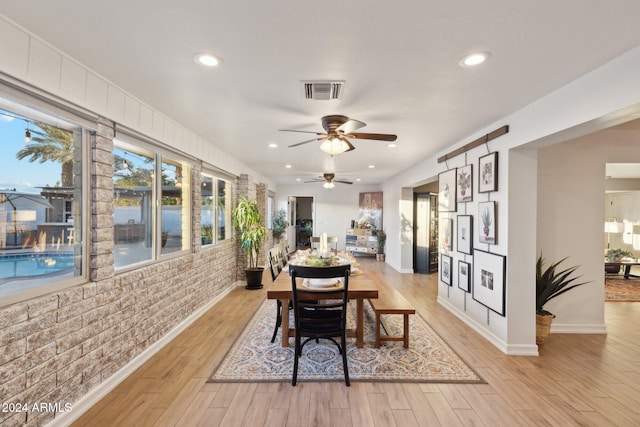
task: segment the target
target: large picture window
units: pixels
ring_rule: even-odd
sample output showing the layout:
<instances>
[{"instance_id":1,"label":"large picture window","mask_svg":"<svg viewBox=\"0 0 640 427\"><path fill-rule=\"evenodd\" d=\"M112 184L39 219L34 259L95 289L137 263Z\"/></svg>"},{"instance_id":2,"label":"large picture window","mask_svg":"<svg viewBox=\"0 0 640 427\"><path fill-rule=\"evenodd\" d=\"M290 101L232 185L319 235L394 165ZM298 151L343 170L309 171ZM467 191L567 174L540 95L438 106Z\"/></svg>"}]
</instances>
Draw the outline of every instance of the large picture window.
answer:
<instances>
[{"instance_id":1,"label":"large picture window","mask_svg":"<svg viewBox=\"0 0 640 427\"><path fill-rule=\"evenodd\" d=\"M84 275L82 235L83 231L82 204L83 194L83 141L89 135L78 126L18 105L15 112L10 109L0 109L0 143L2 147L0 164L0 297L18 293L78 278Z\"/></svg>"}]
</instances>

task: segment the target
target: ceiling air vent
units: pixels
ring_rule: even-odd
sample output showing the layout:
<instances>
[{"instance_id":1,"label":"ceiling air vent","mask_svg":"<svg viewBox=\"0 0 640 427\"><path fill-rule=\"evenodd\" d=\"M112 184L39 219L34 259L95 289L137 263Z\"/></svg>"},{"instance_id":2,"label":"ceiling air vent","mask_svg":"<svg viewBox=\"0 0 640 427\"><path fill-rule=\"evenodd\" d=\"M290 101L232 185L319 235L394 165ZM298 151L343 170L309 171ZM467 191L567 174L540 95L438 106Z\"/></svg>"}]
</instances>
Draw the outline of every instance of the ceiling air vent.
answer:
<instances>
[{"instance_id":1,"label":"ceiling air vent","mask_svg":"<svg viewBox=\"0 0 640 427\"><path fill-rule=\"evenodd\" d=\"M341 98L345 81L303 81L304 99L323 100L337 100Z\"/></svg>"}]
</instances>

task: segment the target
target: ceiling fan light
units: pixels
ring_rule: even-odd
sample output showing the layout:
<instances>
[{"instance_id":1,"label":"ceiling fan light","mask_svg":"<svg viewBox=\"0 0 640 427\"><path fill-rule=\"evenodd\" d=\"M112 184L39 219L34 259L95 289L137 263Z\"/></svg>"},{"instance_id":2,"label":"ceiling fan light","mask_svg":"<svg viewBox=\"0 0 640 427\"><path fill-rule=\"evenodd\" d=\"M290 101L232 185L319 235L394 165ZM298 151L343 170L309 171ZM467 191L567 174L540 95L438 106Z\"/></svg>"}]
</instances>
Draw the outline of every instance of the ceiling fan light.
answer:
<instances>
[{"instance_id":1,"label":"ceiling fan light","mask_svg":"<svg viewBox=\"0 0 640 427\"><path fill-rule=\"evenodd\" d=\"M332 155L340 154L348 150L349 148L348 144L343 140L337 137L332 137L334 138L329 138L323 141L319 148L326 153Z\"/></svg>"},{"instance_id":2,"label":"ceiling fan light","mask_svg":"<svg viewBox=\"0 0 640 427\"><path fill-rule=\"evenodd\" d=\"M336 185L332 182L325 182L323 185L324 188L327 189L333 189L335 186Z\"/></svg>"}]
</instances>

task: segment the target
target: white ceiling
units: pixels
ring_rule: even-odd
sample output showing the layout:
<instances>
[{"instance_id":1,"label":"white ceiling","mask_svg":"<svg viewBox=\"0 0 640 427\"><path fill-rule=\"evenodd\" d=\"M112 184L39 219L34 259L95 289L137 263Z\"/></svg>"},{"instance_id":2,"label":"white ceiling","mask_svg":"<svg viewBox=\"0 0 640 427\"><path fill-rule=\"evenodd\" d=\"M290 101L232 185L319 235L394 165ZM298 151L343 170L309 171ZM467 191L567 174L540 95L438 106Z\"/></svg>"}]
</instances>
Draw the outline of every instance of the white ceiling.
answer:
<instances>
[{"instance_id":1,"label":"white ceiling","mask_svg":"<svg viewBox=\"0 0 640 427\"><path fill-rule=\"evenodd\" d=\"M332 167L339 178L362 179L363 183L378 183L456 142L467 139L471 134L640 44L640 2L636 0L597 1L593 0L537 1L515 0L348 0L305 1L301 0L120 0L102 1L0 0L0 12L158 110L182 124L277 183L293 183L295 178L311 178ZM362 132L398 134L398 148L389 148L381 141L355 140L356 151L337 156L332 165L314 142L294 149L286 146L307 139L305 134L278 132L279 128L321 131L321 116L339 113L368 123ZM340 101L310 101L302 98L301 80L345 80L344 98ZM463 55L479 50L492 52L490 61L474 70L457 65ZM219 54L225 62L220 69L205 69L195 64L193 57L198 51ZM276 150L266 147L272 141L280 145Z\"/></svg>"}]
</instances>

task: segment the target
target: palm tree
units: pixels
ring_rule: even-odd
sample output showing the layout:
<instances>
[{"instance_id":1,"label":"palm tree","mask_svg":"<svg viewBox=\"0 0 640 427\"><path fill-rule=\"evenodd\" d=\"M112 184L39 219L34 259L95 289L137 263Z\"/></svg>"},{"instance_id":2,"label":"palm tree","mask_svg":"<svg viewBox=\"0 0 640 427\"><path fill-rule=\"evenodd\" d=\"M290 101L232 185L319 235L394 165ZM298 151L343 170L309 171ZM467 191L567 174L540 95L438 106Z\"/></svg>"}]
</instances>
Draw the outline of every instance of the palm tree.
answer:
<instances>
[{"instance_id":1,"label":"palm tree","mask_svg":"<svg viewBox=\"0 0 640 427\"><path fill-rule=\"evenodd\" d=\"M31 163L37 160L41 163L49 161L60 163L62 168L61 173L61 184L65 187L73 187L73 159L74 145L72 132L53 126L42 123L35 123L40 129L31 130L32 137L31 142L18 152L15 156L20 160L27 158Z\"/></svg>"}]
</instances>

